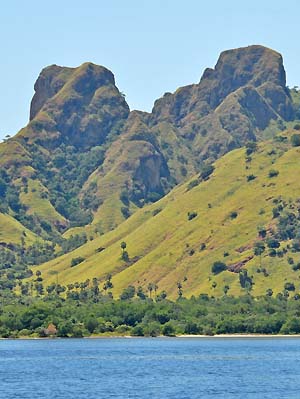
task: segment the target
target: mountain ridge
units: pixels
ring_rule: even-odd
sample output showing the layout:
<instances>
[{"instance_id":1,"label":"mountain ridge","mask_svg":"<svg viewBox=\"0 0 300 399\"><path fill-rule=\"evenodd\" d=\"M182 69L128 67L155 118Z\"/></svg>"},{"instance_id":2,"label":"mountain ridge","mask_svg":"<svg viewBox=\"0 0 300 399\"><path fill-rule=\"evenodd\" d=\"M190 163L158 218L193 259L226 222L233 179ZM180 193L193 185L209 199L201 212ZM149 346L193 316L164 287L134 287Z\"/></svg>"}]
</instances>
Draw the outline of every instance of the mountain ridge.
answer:
<instances>
[{"instance_id":1,"label":"mountain ridge","mask_svg":"<svg viewBox=\"0 0 300 399\"><path fill-rule=\"evenodd\" d=\"M199 83L181 87L173 93L167 93L155 102L151 113L130 110L123 95L115 85L114 75L107 68L87 62L76 68L63 67L52 65L43 69L35 83L35 93L31 103L29 124L16 135L0 145L0 193L2 201L0 212L13 218L31 234L23 234L19 228L14 230L16 235L3 246L13 245L19 253L20 261L28 265L28 252L34 236L39 243L35 260L30 257L30 265L64 253L88 244L102 235L108 236L134 214L164 198L190 179L195 182L214 168L212 164L228 152L265 138L278 137L278 131L289 129L297 121L299 98L297 90L292 91L286 87L285 72L281 55L273 50L257 45L222 52L214 68L209 68L204 71ZM5 225L0 232L5 235Z\"/></svg>"}]
</instances>

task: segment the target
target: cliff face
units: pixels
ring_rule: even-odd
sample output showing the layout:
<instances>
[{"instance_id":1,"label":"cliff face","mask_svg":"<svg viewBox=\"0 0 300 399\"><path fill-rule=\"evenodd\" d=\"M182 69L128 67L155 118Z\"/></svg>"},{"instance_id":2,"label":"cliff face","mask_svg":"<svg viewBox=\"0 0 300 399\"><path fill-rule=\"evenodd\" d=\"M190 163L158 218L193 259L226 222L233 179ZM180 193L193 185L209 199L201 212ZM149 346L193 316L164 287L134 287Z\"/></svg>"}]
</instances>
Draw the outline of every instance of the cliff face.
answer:
<instances>
[{"instance_id":1,"label":"cliff face","mask_svg":"<svg viewBox=\"0 0 300 399\"><path fill-rule=\"evenodd\" d=\"M83 149L102 144L109 133L116 131L129 114L129 108L124 98L116 87L113 74L105 68L88 62L77 68L71 68L59 67L54 65L44 69L41 73L35 85L35 94L31 102L30 117L31 121L28 126L29 134L24 134L30 139L32 129L42 145L53 147L63 143ZM50 138L44 135L43 131L51 133Z\"/></svg>"},{"instance_id":2,"label":"cliff face","mask_svg":"<svg viewBox=\"0 0 300 399\"><path fill-rule=\"evenodd\" d=\"M281 55L274 51L261 46L250 46L248 47L226 51L221 54L214 69L209 68L205 70L199 84L192 85L180 88L173 94L168 93L162 98L156 101L153 110L153 123L162 120L167 120L181 126L188 122L188 118L191 114L195 117L199 118L203 117L216 109L229 94L234 92L242 87L251 86L254 88L267 87L272 87L275 91L263 91L266 96L274 106L274 99L276 95L276 89L283 93L288 97L283 99L288 105L283 109L276 107L276 111L280 111L282 117L287 120L292 117L292 109L286 86L285 72Z\"/></svg>"},{"instance_id":3,"label":"cliff face","mask_svg":"<svg viewBox=\"0 0 300 399\"><path fill-rule=\"evenodd\" d=\"M204 163L211 163L225 153L263 135L263 131L275 120L281 124L294 118L294 108L286 83L285 72L281 55L263 46L251 46L222 52L215 67L206 69L198 83L179 88L175 93L167 93L155 102L152 112L148 113L136 111L130 112L123 95L116 86L113 74L106 68L88 62L75 69L53 65L43 69L35 84L35 92L31 104L29 124L3 146L0 166L5 166L14 180L21 176L38 179L43 192L47 191L49 207L57 212L54 226L58 225L62 215L64 225L84 225L90 222L96 225L101 222L104 231L112 229L144 203L154 201L191 175L198 172ZM35 208L31 213L40 211Z\"/></svg>"},{"instance_id":4,"label":"cliff face","mask_svg":"<svg viewBox=\"0 0 300 399\"><path fill-rule=\"evenodd\" d=\"M73 68L61 67L56 65L52 65L42 70L34 86L35 93L32 99L30 109L30 121L34 118L44 105L49 100L63 87L73 71Z\"/></svg>"}]
</instances>

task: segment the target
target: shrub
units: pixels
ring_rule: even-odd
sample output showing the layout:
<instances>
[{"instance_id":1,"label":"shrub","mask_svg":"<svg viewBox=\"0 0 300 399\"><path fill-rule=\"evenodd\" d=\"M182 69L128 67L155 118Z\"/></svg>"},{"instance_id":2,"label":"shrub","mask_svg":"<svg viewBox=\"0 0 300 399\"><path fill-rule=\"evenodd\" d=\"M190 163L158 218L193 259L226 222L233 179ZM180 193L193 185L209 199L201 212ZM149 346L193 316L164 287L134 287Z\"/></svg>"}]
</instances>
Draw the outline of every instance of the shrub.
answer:
<instances>
[{"instance_id":1,"label":"shrub","mask_svg":"<svg viewBox=\"0 0 300 399\"><path fill-rule=\"evenodd\" d=\"M199 185L200 181L199 183L199 179L195 179L191 181L190 181L187 187L187 189L188 191L195 187Z\"/></svg>"},{"instance_id":2,"label":"shrub","mask_svg":"<svg viewBox=\"0 0 300 399\"><path fill-rule=\"evenodd\" d=\"M213 172L214 170L214 166L212 165L204 165L201 170L200 176L199 177L203 180L205 181L208 180L208 179Z\"/></svg>"},{"instance_id":3,"label":"shrub","mask_svg":"<svg viewBox=\"0 0 300 399\"><path fill-rule=\"evenodd\" d=\"M300 252L300 241L295 239L295 240L292 241L292 252Z\"/></svg>"},{"instance_id":4,"label":"shrub","mask_svg":"<svg viewBox=\"0 0 300 399\"><path fill-rule=\"evenodd\" d=\"M189 221L195 218L196 216L197 218L197 212L191 211L193 212L188 212L187 216Z\"/></svg>"},{"instance_id":5,"label":"shrub","mask_svg":"<svg viewBox=\"0 0 300 399\"><path fill-rule=\"evenodd\" d=\"M295 130L299 131L300 129L300 124L298 123L294 125L294 130Z\"/></svg>"},{"instance_id":6,"label":"shrub","mask_svg":"<svg viewBox=\"0 0 300 399\"><path fill-rule=\"evenodd\" d=\"M216 275L226 270L227 270L227 268L226 264L220 261L216 261L212 266L212 270L211 268L213 274Z\"/></svg>"},{"instance_id":7,"label":"shrub","mask_svg":"<svg viewBox=\"0 0 300 399\"><path fill-rule=\"evenodd\" d=\"M257 150L257 143L252 141L246 143L246 155L248 156Z\"/></svg>"},{"instance_id":8,"label":"shrub","mask_svg":"<svg viewBox=\"0 0 300 399\"><path fill-rule=\"evenodd\" d=\"M162 331L163 335L168 336L175 336L175 329L172 324L168 323L167 322L164 326Z\"/></svg>"},{"instance_id":9,"label":"shrub","mask_svg":"<svg viewBox=\"0 0 300 399\"><path fill-rule=\"evenodd\" d=\"M135 326L132 330L131 333L132 336L144 336L144 334L143 327L140 325Z\"/></svg>"},{"instance_id":10,"label":"shrub","mask_svg":"<svg viewBox=\"0 0 300 399\"><path fill-rule=\"evenodd\" d=\"M119 197L121 201L122 201L124 205L129 206L128 190L127 192L127 190L123 190L123 192L122 190Z\"/></svg>"},{"instance_id":11,"label":"shrub","mask_svg":"<svg viewBox=\"0 0 300 399\"><path fill-rule=\"evenodd\" d=\"M73 267L83 262L86 259L83 257L75 257L77 258L72 258L71 263L71 267Z\"/></svg>"},{"instance_id":12,"label":"shrub","mask_svg":"<svg viewBox=\"0 0 300 399\"><path fill-rule=\"evenodd\" d=\"M293 271L295 271L300 270L300 263L296 263L298 264L293 264L292 267Z\"/></svg>"},{"instance_id":13,"label":"shrub","mask_svg":"<svg viewBox=\"0 0 300 399\"><path fill-rule=\"evenodd\" d=\"M277 254L276 250L272 248L271 248L269 252L269 256L271 257L275 257Z\"/></svg>"},{"instance_id":14,"label":"shrub","mask_svg":"<svg viewBox=\"0 0 300 399\"><path fill-rule=\"evenodd\" d=\"M284 286L284 289L288 291L295 291L295 287L294 283L286 282Z\"/></svg>"},{"instance_id":15,"label":"shrub","mask_svg":"<svg viewBox=\"0 0 300 399\"><path fill-rule=\"evenodd\" d=\"M129 260L129 255L127 251L125 249L122 253L121 258L124 262L128 262Z\"/></svg>"},{"instance_id":16,"label":"shrub","mask_svg":"<svg viewBox=\"0 0 300 399\"><path fill-rule=\"evenodd\" d=\"M267 244L268 248L279 248L280 246L280 242L277 240L273 238L268 238L267 240Z\"/></svg>"},{"instance_id":17,"label":"shrub","mask_svg":"<svg viewBox=\"0 0 300 399\"><path fill-rule=\"evenodd\" d=\"M252 174L250 175L249 175L246 177L247 181L248 182L249 182L256 179L256 176Z\"/></svg>"},{"instance_id":18,"label":"shrub","mask_svg":"<svg viewBox=\"0 0 300 399\"><path fill-rule=\"evenodd\" d=\"M261 226L259 226L257 230L258 230L259 237L264 238L266 237L267 231L265 227Z\"/></svg>"},{"instance_id":19,"label":"shrub","mask_svg":"<svg viewBox=\"0 0 300 399\"><path fill-rule=\"evenodd\" d=\"M276 170L273 169L269 171L268 176L270 178L272 178L278 176L279 172L280 171Z\"/></svg>"},{"instance_id":20,"label":"shrub","mask_svg":"<svg viewBox=\"0 0 300 399\"><path fill-rule=\"evenodd\" d=\"M296 147L300 146L300 134L293 134L291 137L291 142L292 146Z\"/></svg>"},{"instance_id":21,"label":"shrub","mask_svg":"<svg viewBox=\"0 0 300 399\"><path fill-rule=\"evenodd\" d=\"M276 218L280 216L280 210L277 208L273 208L272 210L273 218Z\"/></svg>"},{"instance_id":22,"label":"shrub","mask_svg":"<svg viewBox=\"0 0 300 399\"><path fill-rule=\"evenodd\" d=\"M135 295L135 287L131 285L129 286L123 290L123 291L120 296L120 299L123 300L127 300L133 298Z\"/></svg>"},{"instance_id":23,"label":"shrub","mask_svg":"<svg viewBox=\"0 0 300 399\"><path fill-rule=\"evenodd\" d=\"M230 217L231 219L235 219L238 215L239 214L235 211L233 211L230 213Z\"/></svg>"},{"instance_id":24,"label":"shrub","mask_svg":"<svg viewBox=\"0 0 300 399\"><path fill-rule=\"evenodd\" d=\"M130 211L128 207L124 206L125 207L121 207L121 212L125 219L128 219L129 218L131 214L130 215Z\"/></svg>"},{"instance_id":25,"label":"shrub","mask_svg":"<svg viewBox=\"0 0 300 399\"><path fill-rule=\"evenodd\" d=\"M206 244L205 243L201 243L200 246L200 251L202 251L206 249Z\"/></svg>"},{"instance_id":26,"label":"shrub","mask_svg":"<svg viewBox=\"0 0 300 399\"><path fill-rule=\"evenodd\" d=\"M147 201L150 202L156 202L163 196L159 193L155 192L149 192L147 195Z\"/></svg>"},{"instance_id":27,"label":"shrub","mask_svg":"<svg viewBox=\"0 0 300 399\"><path fill-rule=\"evenodd\" d=\"M162 208L157 208L152 211L152 216L155 216L162 211Z\"/></svg>"},{"instance_id":28,"label":"shrub","mask_svg":"<svg viewBox=\"0 0 300 399\"><path fill-rule=\"evenodd\" d=\"M187 324L185 326L184 333L187 334L198 334L202 331L201 330L197 324L193 322L187 322Z\"/></svg>"}]
</instances>

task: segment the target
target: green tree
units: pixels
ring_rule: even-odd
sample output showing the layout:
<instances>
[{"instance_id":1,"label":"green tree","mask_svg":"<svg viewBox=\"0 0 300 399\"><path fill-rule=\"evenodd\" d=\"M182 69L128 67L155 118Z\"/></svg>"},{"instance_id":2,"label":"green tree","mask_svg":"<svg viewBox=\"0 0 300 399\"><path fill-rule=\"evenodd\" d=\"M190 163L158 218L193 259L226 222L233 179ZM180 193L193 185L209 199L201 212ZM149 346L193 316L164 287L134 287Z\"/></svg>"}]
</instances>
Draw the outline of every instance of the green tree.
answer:
<instances>
[{"instance_id":1,"label":"green tree","mask_svg":"<svg viewBox=\"0 0 300 399\"><path fill-rule=\"evenodd\" d=\"M120 296L120 299L123 300L127 300L133 298L135 294L135 287L131 285L129 286L123 290L123 291Z\"/></svg>"},{"instance_id":2,"label":"green tree","mask_svg":"<svg viewBox=\"0 0 300 399\"><path fill-rule=\"evenodd\" d=\"M162 331L163 335L168 336L175 336L175 329L171 323L166 323L164 326Z\"/></svg>"},{"instance_id":3,"label":"green tree","mask_svg":"<svg viewBox=\"0 0 300 399\"><path fill-rule=\"evenodd\" d=\"M228 269L227 268L227 267L225 263L220 261L217 261L213 263L212 268L212 270L211 268L213 274L216 275Z\"/></svg>"},{"instance_id":4,"label":"green tree","mask_svg":"<svg viewBox=\"0 0 300 399\"><path fill-rule=\"evenodd\" d=\"M123 254L127 246L126 242L122 241L124 242L121 242L120 247L121 245L121 247Z\"/></svg>"},{"instance_id":5,"label":"green tree","mask_svg":"<svg viewBox=\"0 0 300 399\"><path fill-rule=\"evenodd\" d=\"M300 134L293 134L291 137L291 142L292 146L296 147L300 146Z\"/></svg>"},{"instance_id":6,"label":"green tree","mask_svg":"<svg viewBox=\"0 0 300 399\"><path fill-rule=\"evenodd\" d=\"M259 256L260 258L260 268L262 265L262 255L265 250L265 246L263 242L261 241L257 241L256 243L255 241L254 248L254 254L255 256Z\"/></svg>"}]
</instances>

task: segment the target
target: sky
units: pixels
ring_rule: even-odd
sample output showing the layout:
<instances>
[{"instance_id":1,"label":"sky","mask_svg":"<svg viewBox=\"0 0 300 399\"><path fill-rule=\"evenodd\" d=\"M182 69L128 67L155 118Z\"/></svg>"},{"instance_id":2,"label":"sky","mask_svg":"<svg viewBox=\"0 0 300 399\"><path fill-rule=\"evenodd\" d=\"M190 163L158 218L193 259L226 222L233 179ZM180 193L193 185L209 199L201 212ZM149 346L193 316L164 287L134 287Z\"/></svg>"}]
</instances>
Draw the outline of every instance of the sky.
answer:
<instances>
[{"instance_id":1,"label":"sky","mask_svg":"<svg viewBox=\"0 0 300 399\"><path fill-rule=\"evenodd\" d=\"M287 72L287 84L291 87L300 84L300 43L299 36L300 4L299 0L243 0L204 0L126 0L53 0L44 2L40 0L3 0L0 10L0 50L1 54L0 71L1 94L0 99L0 139L8 134L13 135L28 122L30 102L34 92L33 86L42 68L52 64L75 67L87 61L102 65L108 68L114 73L117 86L125 95L130 108L146 111L151 111L154 101L166 92L173 92L180 86L198 82L205 68L214 66L221 51L252 44L261 44L279 51L283 55L285 68Z\"/></svg>"}]
</instances>

